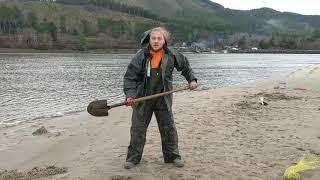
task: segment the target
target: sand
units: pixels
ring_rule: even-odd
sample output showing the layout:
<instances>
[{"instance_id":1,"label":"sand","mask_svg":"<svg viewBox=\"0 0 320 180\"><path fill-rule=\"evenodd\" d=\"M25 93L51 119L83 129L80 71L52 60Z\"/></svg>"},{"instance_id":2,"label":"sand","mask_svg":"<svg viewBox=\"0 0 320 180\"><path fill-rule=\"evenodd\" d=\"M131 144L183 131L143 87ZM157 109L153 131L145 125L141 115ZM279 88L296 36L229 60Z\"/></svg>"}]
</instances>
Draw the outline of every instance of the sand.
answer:
<instances>
[{"instance_id":1,"label":"sand","mask_svg":"<svg viewBox=\"0 0 320 180\"><path fill-rule=\"evenodd\" d=\"M179 144L182 157L185 162L185 168L176 168L171 164L165 164L162 157L160 136L155 119L152 120L148 131L146 144L142 162L136 167L129 170L123 169L129 138L130 119L132 111L130 107L120 107L109 110L109 117L94 117L84 112L68 115L63 117L31 122L10 128L0 129L0 171L10 171L27 172L35 168L54 167L67 168L67 170L52 176L34 176L43 179L173 179L281 179L286 168L297 163L302 154L309 153L320 155L320 65L310 65L283 77L276 77L242 85L201 91L189 91L174 94L173 110L179 137ZM310 171L301 176L311 179L319 179L320 171ZM35 136L31 133L44 126L48 132ZM268 106L259 105L259 97L263 97ZM286 82L286 89L279 89L279 82Z\"/></svg>"}]
</instances>

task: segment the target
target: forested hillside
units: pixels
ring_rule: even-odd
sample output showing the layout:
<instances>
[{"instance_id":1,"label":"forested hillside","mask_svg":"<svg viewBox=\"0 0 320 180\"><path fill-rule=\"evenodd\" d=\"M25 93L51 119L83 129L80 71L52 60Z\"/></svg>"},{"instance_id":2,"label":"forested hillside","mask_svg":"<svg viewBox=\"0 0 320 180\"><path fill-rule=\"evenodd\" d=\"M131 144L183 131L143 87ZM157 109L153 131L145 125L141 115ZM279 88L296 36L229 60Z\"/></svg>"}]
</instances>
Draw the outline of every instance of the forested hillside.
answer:
<instances>
[{"instance_id":1,"label":"forested hillside","mask_svg":"<svg viewBox=\"0 0 320 180\"><path fill-rule=\"evenodd\" d=\"M67 5L59 3L34 1L10 1L0 5L0 47L47 49L77 49L81 50L90 49L119 48L129 48L138 47L137 38L148 28L162 25L161 22L150 18L146 18L139 16L135 16L107 8L90 5Z\"/></svg>"},{"instance_id":2,"label":"forested hillside","mask_svg":"<svg viewBox=\"0 0 320 180\"><path fill-rule=\"evenodd\" d=\"M264 49L320 49L320 16L307 16L291 13L283 13L267 8L245 11L227 9L220 5L207 0L166 0L160 1L150 0L57 0L6 0L0 2L0 48L22 48L45 49L72 49L76 50L122 48L135 48L139 47L138 40L143 32L151 27L164 26L172 32L172 44L185 42L189 45L194 42L198 42L204 46L212 48L221 48L225 46L239 45L242 49L257 46Z\"/></svg>"}]
</instances>

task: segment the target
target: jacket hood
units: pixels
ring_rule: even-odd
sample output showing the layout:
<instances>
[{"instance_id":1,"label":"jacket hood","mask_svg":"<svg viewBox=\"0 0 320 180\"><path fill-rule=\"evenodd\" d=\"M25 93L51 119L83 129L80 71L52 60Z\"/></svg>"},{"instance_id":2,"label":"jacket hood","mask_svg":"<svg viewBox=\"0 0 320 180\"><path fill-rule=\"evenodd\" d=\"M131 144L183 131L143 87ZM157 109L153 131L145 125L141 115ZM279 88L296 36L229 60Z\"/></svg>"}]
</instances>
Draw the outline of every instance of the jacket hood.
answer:
<instances>
[{"instance_id":1,"label":"jacket hood","mask_svg":"<svg viewBox=\"0 0 320 180\"><path fill-rule=\"evenodd\" d=\"M151 30L147 30L149 31L145 31L142 36L140 43L140 45L144 46L148 44L149 44L150 34Z\"/></svg>"},{"instance_id":2,"label":"jacket hood","mask_svg":"<svg viewBox=\"0 0 320 180\"><path fill-rule=\"evenodd\" d=\"M141 46L145 46L149 45L150 36L151 30L149 30L145 31L142 35L142 39L141 37L140 44ZM165 46L167 46L167 40L165 37Z\"/></svg>"}]
</instances>

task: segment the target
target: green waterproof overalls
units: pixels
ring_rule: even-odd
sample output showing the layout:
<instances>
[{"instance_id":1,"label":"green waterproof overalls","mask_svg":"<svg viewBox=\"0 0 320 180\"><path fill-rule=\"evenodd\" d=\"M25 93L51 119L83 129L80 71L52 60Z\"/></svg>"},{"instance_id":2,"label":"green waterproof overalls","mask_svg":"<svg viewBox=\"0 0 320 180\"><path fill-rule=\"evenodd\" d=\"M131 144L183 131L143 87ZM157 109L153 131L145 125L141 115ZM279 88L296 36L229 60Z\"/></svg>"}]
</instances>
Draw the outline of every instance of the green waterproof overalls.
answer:
<instances>
[{"instance_id":1,"label":"green waterproof overalls","mask_svg":"<svg viewBox=\"0 0 320 180\"><path fill-rule=\"evenodd\" d=\"M156 118L161 137L162 145L162 150L165 163L172 163L174 159L181 159L178 148L178 137L177 132L173 118L172 109L168 110L165 100L162 96L158 98L154 99L144 102L144 113L139 112L135 106L133 107L132 120L131 118L132 123L130 131L131 137L130 144L128 150L126 161L131 162L135 164L139 163L142 157L144 147L146 139L146 134L148 126L154 113ZM150 95L158 93L163 92L164 88L162 78L162 71L160 67L159 68L150 70L150 77L148 77L147 82L148 82L146 90L147 94L145 95Z\"/></svg>"}]
</instances>

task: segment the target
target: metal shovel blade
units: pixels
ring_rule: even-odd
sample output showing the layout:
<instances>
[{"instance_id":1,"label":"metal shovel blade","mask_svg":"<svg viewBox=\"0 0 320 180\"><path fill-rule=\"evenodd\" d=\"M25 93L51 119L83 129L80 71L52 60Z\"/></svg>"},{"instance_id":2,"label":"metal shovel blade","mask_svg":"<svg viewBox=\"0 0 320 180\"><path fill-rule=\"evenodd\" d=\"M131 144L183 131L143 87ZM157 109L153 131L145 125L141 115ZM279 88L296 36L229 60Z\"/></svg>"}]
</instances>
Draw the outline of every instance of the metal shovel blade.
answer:
<instances>
[{"instance_id":1,"label":"metal shovel blade","mask_svg":"<svg viewBox=\"0 0 320 180\"><path fill-rule=\"evenodd\" d=\"M107 100L97 100L90 102L87 108L88 113L94 116L108 116L108 110L109 110L116 107L127 105L127 101L125 101L118 103L109 105L107 104ZM134 104L137 104L145 101L148 100L164 96L177 92L189 89L189 87L188 86L177 89L160 93L143 97L142 97L135 99L134 100Z\"/></svg>"},{"instance_id":2,"label":"metal shovel blade","mask_svg":"<svg viewBox=\"0 0 320 180\"><path fill-rule=\"evenodd\" d=\"M108 115L109 106L107 104L107 100L96 100L89 103L89 105L87 107L87 112L90 114L94 116L108 116Z\"/></svg>"}]
</instances>

